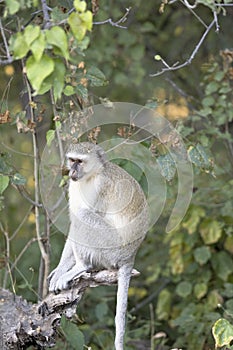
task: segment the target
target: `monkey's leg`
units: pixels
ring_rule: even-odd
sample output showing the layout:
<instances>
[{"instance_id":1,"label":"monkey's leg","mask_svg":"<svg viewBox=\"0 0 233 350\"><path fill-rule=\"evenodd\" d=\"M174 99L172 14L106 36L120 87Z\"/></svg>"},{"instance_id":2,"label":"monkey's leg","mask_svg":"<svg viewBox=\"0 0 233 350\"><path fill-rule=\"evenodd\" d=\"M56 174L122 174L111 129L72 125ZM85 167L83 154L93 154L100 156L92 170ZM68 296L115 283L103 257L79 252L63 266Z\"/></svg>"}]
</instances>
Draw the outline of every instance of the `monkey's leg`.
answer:
<instances>
[{"instance_id":1,"label":"monkey's leg","mask_svg":"<svg viewBox=\"0 0 233 350\"><path fill-rule=\"evenodd\" d=\"M50 273L48 277L49 287L49 291L53 291L57 290L56 285L61 276L71 269L75 264L75 259L74 257L72 248L71 243L68 236L68 238L64 247L60 261L57 267Z\"/></svg>"},{"instance_id":2,"label":"monkey's leg","mask_svg":"<svg viewBox=\"0 0 233 350\"><path fill-rule=\"evenodd\" d=\"M133 267L133 263L128 263L130 264L124 265L119 269L118 274L118 279L117 302L116 310L115 323L116 329L115 342L115 349L118 350L123 350L124 348L124 338L126 317L127 307L128 292L131 274Z\"/></svg>"}]
</instances>

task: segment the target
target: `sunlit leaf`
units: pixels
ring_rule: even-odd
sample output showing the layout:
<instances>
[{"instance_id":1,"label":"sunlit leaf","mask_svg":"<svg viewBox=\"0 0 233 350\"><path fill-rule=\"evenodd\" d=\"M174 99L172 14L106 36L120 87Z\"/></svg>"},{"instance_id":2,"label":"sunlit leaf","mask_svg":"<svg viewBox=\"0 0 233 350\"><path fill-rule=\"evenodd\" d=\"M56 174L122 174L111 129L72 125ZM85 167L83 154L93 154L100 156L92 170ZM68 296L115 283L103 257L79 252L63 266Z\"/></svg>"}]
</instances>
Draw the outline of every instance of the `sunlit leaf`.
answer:
<instances>
[{"instance_id":1,"label":"sunlit leaf","mask_svg":"<svg viewBox=\"0 0 233 350\"><path fill-rule=\"evenodd\" d=\"M163 289L160 293L158 298L156 310L157 319L160 320L167 320L169 317L171 309L172 296L170 292L166 289Z\"/></svg>"},{"instance_id":2,"label":"sunlit leaf","mask_svg":"<svg viewBox=\"0 0 233 350\"><path fill-rule=\"evenodd\" d=\"M54 68L54 62L49 56L45 55L43 55L40 61L36 61L34 57L33 56L29 57L26 63L27 74L31 84L37 95L42 84L46 77L50 75L53 72Z\"/></svg>"},{"instance_id":3,"label":"sunlit leaf","mask_svg":"<svg viewBox=\"0 0 233 350\"><path fill-rule=\"evenodd\" d=\"M227 320L223 318L217 320L212 328L212 332L215 340L215 346L216 348L225 346L229 346L231 342L233 339L233 325Z\"/></svg>"},{"instance_id":4,"label":"sunlit leaf","mask_svg":"<svg viewBox=\"0 0 233 350\"><path fill-rule=\"evenodd\" d=\"M9 13L12 15L14 14L20 9L20 5L19 1L13 0L5 0L7 8L9 9Z\"/></svg>"},{"instance_id":5,"label":"sunlit leaf","mask_svg":"<svg viewBox=\"0 0 233 350\"><path fill-rule=\"evenodd\" d=\"M45 36L43 32L40 32L40 34L38 38L32 43L30 48L32 52L35 59L35 60L40 61L41 58L43 54L46 44L45 40Z\"/></svg>"},{"instance_id":6,"label":"sunlit leaf","mask_svg":"<svg viewBox=\"0 0 233 350\"><path fill-rule=\"evenodd\" d=\"M38 26L28 25L25 29L23 34L26 42L29 47L33 42L33 41L39 37L40 33L40 27Z\"/></svg>"},{"instance_id":7,"label":"sunlit leaf","mask_svg":"<svg viewBox=\"0 0 233 350\"><path fill-rule=\"evenodd\" d=\"M69 59L68 42L67 37L65 32L61 27L55 26L50 29L46 31L46 37L47 43L56 47L59 48L65 59Z\"/></svg>"},{"instance_id":8,"label":"sunlit leaf","mask_svg":"<svg viewBox=\"0 0 233 350\"><path fill-rule=\"evenodd\" d=\"M208 290L208 287L206 283L197 283L194 287L194 293L197 299L199 299L203 298L206 294Z\"/></svg>"},{"instance_id":9,"label":"sunlit leaf","mask_svg":"<svg viewBox=\"0 0 233 350\"><path fill-rule=\"evenodd\" d=\"M212 244L218 242L222 235L222 229L220 224L218 221L210 219L204 219L200 226L200 234L205 244Z\"/></svg>"},{"instance_id":10,"label":"sunlit leaf","mask_svg":"<svg viewBox=\"0 0 233 350\"><path fill-rule=\"evenodd\" d=\"M73 4L76 10L80 12L84 12L86 9L87 5L85 1L79 0L74 0L74 3Z\"/></svg>"},{"instance_id":11,"label":"sunlit leaf","mask_svg":"<svg viewBox=\"0 0 233 350\"><path fill-rule=\"evenodd\" d=\"M20 32L16 33L18 34L12 36L10 40L10 48L13 52L14 58L16 59L20 59L26 56L30 48L29 47L25 39L24 35Z\"/></svg>"}]
</instances>

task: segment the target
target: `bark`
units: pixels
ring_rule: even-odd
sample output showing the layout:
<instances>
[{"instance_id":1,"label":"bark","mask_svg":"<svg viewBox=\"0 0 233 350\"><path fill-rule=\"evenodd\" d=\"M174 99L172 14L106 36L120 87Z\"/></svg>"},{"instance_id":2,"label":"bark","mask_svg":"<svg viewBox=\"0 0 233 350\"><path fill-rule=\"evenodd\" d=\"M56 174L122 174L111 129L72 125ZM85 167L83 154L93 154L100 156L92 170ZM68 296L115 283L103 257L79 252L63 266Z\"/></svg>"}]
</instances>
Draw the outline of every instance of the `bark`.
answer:
<instances>
[{"instance_id":1,"label":"bark","mask_svg":"<svg viewBox=\"0 0 233 350\"><path fill-rule=\"evenodd\" d=\"M86 273L79 279L72 281L71 288L60 292L59 294L49 293L43 301L37 304L32 304L23 299L21 296L17 296L9 291L4 289L0 289L0 349L5 350L14 349L26 349L32 345L39 349L54 346L56 342L57 327L59 328L61 316L64 315L70 319L76 312L76 307L83 295L86 289L90 287L96 287L100 285L112 285L117 283L117 271L104 270L96 272ZM132 276L136 276L140 273L133 269Z\"/></svg>"}]
</instances>

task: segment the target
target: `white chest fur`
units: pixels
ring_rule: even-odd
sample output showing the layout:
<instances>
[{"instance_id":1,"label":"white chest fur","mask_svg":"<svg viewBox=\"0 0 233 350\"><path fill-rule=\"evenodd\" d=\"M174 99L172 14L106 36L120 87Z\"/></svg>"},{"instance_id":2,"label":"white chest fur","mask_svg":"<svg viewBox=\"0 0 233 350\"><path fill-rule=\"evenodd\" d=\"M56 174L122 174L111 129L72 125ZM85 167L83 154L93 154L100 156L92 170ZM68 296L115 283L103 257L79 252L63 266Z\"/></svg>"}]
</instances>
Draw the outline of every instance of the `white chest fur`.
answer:
<instances>
[{"instance_id":1,"label":"white chest fur","mask_svg":"<svg viewBox=\"0 0 233 350\"><path fill-rule=\"evenodd\" d=\"M69 189L69 204L70 210L73 214L77 214L78 210L81 209L90 209L94 210L95 209L95 205L96 199L98 195L97 191L97 187L94 180L90 179L89 181L74 181L70 180Z\"/></svg>"}]
</instances>

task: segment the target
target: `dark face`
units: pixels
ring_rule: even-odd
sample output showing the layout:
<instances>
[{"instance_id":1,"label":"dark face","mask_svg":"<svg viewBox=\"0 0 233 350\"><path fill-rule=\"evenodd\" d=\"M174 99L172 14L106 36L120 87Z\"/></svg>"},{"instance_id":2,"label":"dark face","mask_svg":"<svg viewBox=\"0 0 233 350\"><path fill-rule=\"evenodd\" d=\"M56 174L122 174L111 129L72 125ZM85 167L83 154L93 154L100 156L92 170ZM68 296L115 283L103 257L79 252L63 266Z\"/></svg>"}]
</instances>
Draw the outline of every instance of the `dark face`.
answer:
<instances>
[{"instance_id":1,"label":"dark face","mask_svg":"<svg viewBox=\"0 0 233 350\"><path fill-rule=\"evenodd\" d=\"M83 160L79 159L68 158L68 163L70 170L69 172L69 176L73 181L77 181L82 178L84 174L83 169Z\"/></svg>"}]
</instances>

